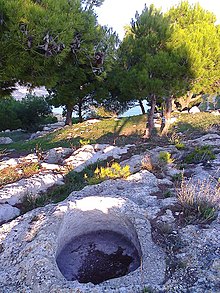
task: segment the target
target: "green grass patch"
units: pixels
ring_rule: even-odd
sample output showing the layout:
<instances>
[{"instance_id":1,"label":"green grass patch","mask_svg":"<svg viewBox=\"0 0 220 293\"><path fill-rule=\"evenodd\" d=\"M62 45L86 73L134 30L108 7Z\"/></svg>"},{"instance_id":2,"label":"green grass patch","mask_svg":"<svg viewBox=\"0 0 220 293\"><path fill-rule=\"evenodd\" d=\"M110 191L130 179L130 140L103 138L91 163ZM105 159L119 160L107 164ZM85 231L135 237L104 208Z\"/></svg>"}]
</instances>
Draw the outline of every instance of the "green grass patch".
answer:
<instances>
[{"instance_id":1,"label":"green grass patch","mask_svg":"<svg viewBox=\"0 0 220 293\"><path fill-rule=\"evenodd\" d=\"M79 147L83 141L84 142L89 141L95 143L112 143L120 145L124 145L130 143L132 143L142 136L144 132L146 123L146 115L140 115L138 116L128 117L117 119L106 119L90 125L86 122L76 124L48 134L43 137L39 138L29 141L18 141L6 146L0 145L0 148L7 148L14 149L17 151L34 151L36 145L39 145L43 151L56 147Z\"/></svg>"},{"instance_id":2,"label":"green grass patch","mask_svg":"<svg viewBox=\"0 0 220 293\"><path fill-rule=\"evenodd\" d=\"M210 113L202 112L194 114L179 114L178 117L178 121L172 125L173 126L169 129L171 134L175 129L175 132L180 132L187 136L189 138L194 138L195 136L203 134L207 132L214 126L219 126L220 128L220 116L216 116Z\"/></svg>"}]
</instances>

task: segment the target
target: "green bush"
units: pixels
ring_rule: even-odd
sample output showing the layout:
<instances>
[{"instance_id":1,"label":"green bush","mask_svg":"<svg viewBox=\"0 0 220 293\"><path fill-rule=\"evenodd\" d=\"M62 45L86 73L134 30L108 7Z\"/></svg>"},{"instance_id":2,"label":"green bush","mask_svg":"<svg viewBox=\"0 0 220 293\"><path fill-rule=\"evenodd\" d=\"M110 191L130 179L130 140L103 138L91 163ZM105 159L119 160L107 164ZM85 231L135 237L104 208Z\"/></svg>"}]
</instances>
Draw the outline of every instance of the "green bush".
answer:
<instances>
[{"instance_id":1,"label":"green bush","mask_svg":"<svg viewBox=\"0 0 220 293\"><path fill-rule=\"evenodd\" d=\"M192 163L197 163L206 162L210 160L214 160L216 157L212 150L211 146L207 145L205 146L199 147L195 147L195 149L189 154L185 157L184 162L189 164Z\"/></svg>"},{"instance_id":2,"label":"green bush","mask_svg":"<svg viewBox=\"0 0 220 293\"><path fill-rule=\"evenodd\" d=\"M186 148L185 144L181 142L177 143L176 142L175 146L178 150L182 150Z\"/></svg>"},{"instance_id":3,"label":"green bush","mask_svg":"<svg viewBox=\"0 0 220 293\"><path fill-rule=\"evenodd\" d=\"M0 131L8 129L12 130L16 129L21 128L22 124L22 123L16 112L16 107L19 102L17 101L11 97L3 99L0 100Z\"/></svg>"},{"instance_id":4,"label":"green bush","mask_svg":"<svg viewBox=\"0 0 220 293\"><path fill-rule=\"evenodd\" d=\"M159 155L158 160L159 158L159 162L166 164L169 164L174 162L175 161L171 158L171 154L168 152L160 152Z\"/></svg>"},{"instance_id":5,"label":"green bush","mask_svg":"<svg viewBox=\"0 0 220 293\"><path fill-rule=\"evenodd\" d=\"M75 117L72 117L72 124L76 124L79 123L79 118Z\"/></svg>"},{"instance_id":6,"label":"green bush","mask_svg":"<svg viewBox=\"0 0 220 293\"><path fill-rule=\"evenodd\" d=\"M56 117L52 118L51 114L52 110L46 101L44 97L39 97L32 95L28 95L20 101L16 101L15 99L11 97L0 100L0 130L4 130L9 129L11 130L21 128L25 130L32 131L37 130L40 124L53 122L57 121Z\"/></svg>"},{"instance_id":7,"label":"green bush","mask_svg":"<svg viewBox=\"0 0 220 293\"><path fill-rule=\"evenodd\" d=\"M18 103L17 102L17 106L15 110L19 119L21 120L22 126L23 129L28 130L34 131L37 130L39 126L42 122L42 120L52 113L52 108L49 106L44 97L38 97L34 95L28 95Z\"/></svg>"},{"instance_id":8,"label":"green bush","mask_svg":"<svg viewBox=\"0 0 220 293\"><path fill-rule=\"evenodd\" d=\"M110 165L112 166L102 167L97 167L94 172L94 174L92 177L88 177L88 176L86 173L84 178L87 179L88 183L91 184L96 184L108 179L124 178L128 177L131 173L130 172L130 167L127 165L123 167L121 167L119 163L115 162L114 162Z\"/></svg>"},{"instance_id":9,"label":"green bush","mask_svg":"<svg viewBox=\"0 0 220 293\"><path fill-rule=\"evenodd\" d=\"M56 117L52 115L48 115L48 116L42 118L41 120L41 124L50 124L58 122L58 121L57 117Z\"/></svg>"}]
</instances>

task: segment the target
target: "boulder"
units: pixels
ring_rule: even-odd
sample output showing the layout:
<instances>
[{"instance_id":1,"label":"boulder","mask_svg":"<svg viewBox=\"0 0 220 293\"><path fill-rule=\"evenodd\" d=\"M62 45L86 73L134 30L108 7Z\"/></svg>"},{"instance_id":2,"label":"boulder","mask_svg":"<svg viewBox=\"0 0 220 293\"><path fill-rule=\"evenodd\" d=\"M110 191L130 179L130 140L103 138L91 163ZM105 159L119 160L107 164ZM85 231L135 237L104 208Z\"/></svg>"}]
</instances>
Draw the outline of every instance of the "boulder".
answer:
<instances>
[{"instance_id":1,"label":"boulder","mask_svg":"<svg viewBox=\"0 0 220 293\"><path fill-rule=\"evenodd\" d=\"M72 154L73 150L71 148L67 148L57 147L59 148L55 148L51 149L48 151L44 160L47 163L51 164L55 164L62 163L63 159L67 157Z\"/></svg>"},{"instance_id":2,"label":"boulder","mask_svg":"<svg viewBox=\"0 0 220 293\"><path fill-rule=\"evenodd\" d=\"M144 156L142 155L135 155L130 158L120 163L121 166L123 167L127 165L130 167L130 172L132 173L139 172L141 170L142 166L142 161Z\"/></svg>"},{"instance_id":3,"label":"boulder","mask_svg":"<svg viewBox=\"0 0 220 293\"><path fill-rule=\"evenodd\" d=\"M8 203L11 205L15 205L22 202L23 198L27 195L33 195L37 197L39 193L45 191L50 187L56 184L60 184L60 181L63 181L63 175L59 174L55 174L51 173L46 173L36 174L30 178L22 179L14 183L9 184L0 189L0 203Z\"/></svg>"},{"instance_id":4,"label":"boulder","mask_svg":"<svg viewBox=\"0 0 220 293\"><path fill-rule=\"evenodd\" d=\"M19 209L8 204L0 204L0 223L9 221L10 220L18 216L19 214L20 216L20 211Z\"/></svg>"},{"instance_id":5,"label":"boulder","mask_svg":"<svg viewBox=\"0 0 220 293\"><path fill-rule=\"evenodd\" d=\"M200 111L200 110L197 106L193 106L189 111L189 113L193 114L201 112Z\"/></svg>"},{"instance_id":6,"label":"boulder","mask_svg":"<svg viewBox=\"0 0 220 293\"><path fill-rule=\"evenodd\" d=\"M123 148L120 147L103 144L98 144L94 145L86 145L73 152L73 154L62 162L65 164L71 166L77 172L78 172L82 171L85 167L98 161L106 160L108 157L119 158L122 156L120 155L127 153L128 149L132 146L131 145L123 147Z\"/></svg>"},{"instance_id":7,"label":"boulder","mask_svg":"<svg viewBox=\"0 0 220 293\"><path fill-rule=\"evenodd\" d=\"M0 144L8 144L13 143L13 140L9 137L0 137Z\"/></svg>"},{"instance_id":8,"label":"boulder","mask_svg":"<svg viewBox=\"0 0 220 293\"><path fill-rule=\"evenodd\" d=\"M189 145L198 146L210 145L213 146L220 147L220 135L218 134L213 133L209 133L193 140L190 140L183 142Z\"/></svg>"}]
</instances>

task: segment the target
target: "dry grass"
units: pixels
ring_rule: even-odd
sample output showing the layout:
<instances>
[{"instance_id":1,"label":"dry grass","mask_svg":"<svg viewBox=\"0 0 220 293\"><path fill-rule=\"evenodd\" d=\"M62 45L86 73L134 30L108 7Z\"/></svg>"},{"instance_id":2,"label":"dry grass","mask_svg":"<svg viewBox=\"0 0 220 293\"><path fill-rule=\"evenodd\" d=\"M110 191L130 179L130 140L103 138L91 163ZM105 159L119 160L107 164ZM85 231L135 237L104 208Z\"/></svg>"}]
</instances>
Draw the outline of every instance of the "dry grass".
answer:
<instances>
[{"instance_id":1,"label":"dry grass","mask_svg":"<svg viewBox=\"0 0 220 293\"><path fill-rule=\"evenodd\" d=\"M38 173L40 169L40 165L37 163L22 163L24 164L19 164L15 167L8 167L0 171L0 187L1 187L7 184L15 182L23 178L27 178L33 175Z\"/></svg>"},{"instance_id":2,"label":"dry grass","mask_svg":"<svg viewBox=\"0 0 220 293\"><path fill-rule=\"evenodd\" d=\"M195 181L191 179L192 180L186 181L184 178L182 181L179 188L177 190L177 197L181 206L183 210L184 222L187 223L206 223L212 221L216 216L217 211L220 206L220 189L218 185L211 177L206 180L199 180Z\"/></svg>"}]
</instances>

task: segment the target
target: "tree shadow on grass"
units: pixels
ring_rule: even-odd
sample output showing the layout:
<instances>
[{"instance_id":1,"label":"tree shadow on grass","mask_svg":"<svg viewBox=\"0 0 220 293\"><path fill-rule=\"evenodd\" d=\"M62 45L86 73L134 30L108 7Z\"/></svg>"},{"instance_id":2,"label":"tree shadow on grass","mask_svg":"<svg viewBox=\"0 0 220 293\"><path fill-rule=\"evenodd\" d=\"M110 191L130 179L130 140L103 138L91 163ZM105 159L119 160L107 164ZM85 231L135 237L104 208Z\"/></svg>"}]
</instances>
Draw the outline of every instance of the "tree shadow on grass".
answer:
<instances>
[{"instance_id":1,"label":"tree shadow on grass","mask_svg":"<svg viewBox=\"0 0 220 293\"><path fill-rule=\"evenodd\" d=\"M177 123L170 129L170 133L174 131L177 133L182 133L185 139L194 139L206 134L209 133L212 126L211 125L208 129L203 127L204 126L196 126L190 123L186 122L183 122L181 121Z\"/></svg>"}]
</instances>

